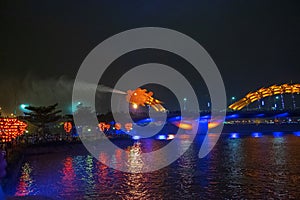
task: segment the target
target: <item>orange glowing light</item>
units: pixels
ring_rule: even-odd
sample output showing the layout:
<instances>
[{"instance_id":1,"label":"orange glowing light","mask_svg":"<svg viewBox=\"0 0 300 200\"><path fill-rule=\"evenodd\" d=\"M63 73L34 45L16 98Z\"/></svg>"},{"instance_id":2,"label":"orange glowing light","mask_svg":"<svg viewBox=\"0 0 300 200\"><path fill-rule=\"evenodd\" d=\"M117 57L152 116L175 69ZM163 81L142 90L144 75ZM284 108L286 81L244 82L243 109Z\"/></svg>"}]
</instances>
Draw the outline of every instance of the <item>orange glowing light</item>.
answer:
<instances>
[{"instance_id":1,"label":"orange glowing light","mask_svg":"<svg viewBox=\"0 0 300 200\"><path fill-rule=\"evenodd\" d=\"M27 125L25 122L21 121L16 118L0 118L0 141L5 142L9 142L21 135L23 134L27 127Z\"/></svg>"},{"instance_id":2,"label":"orange glowing light","mask_svg":"<svg viewBox=\"0 0 300 200\"><path fill-rule=\"evenodd\" d=\"M146 89L137 88L137 89L133 91L128 89L126 99L129 103L133 104L133 108L137 109L139 107L137 106L142 106L149 105L157 111L159 111L163 112L167 110L161 105L162 102L152 97L153 96L153 92L149 91L148 93Z\"/></svg>"},{"instance_id":3,"label":"orange glowing light","mask_svg":"<svg viewBox=\"0 0 300 200\"><path fill-rule=\"evenodd\" d=\"M277 86L278 85L273 85L267 88L262 88L256 91L257 92L252 92L248 93L245 97L238 101L230 105L229 108L233 110L240 110L248 105L253 102L261 99L267 97L275 95L284 94L299 94L300 92L300 84L284 84Z\"/></svg>"},{"instance_id":4,"label":"orange glowing light","mask_svg":"<svg viewBox=\"0 0 300 200\"><path fill-rule=\"evenodd\" d=\"M126 130L129 131L131 131L133 127L133 124L131 123L127 123L124 125Z\"/></svg>"},{"instance_id":5,"label":"orange glowing light","mask_svg":"<svg viewBox=\"0 0 300 200\"><path fill-rule=\"evenodd\" d=\"M174 122L174 126L175 125L179 128L186 130L192 130L193 128L192 124L185 122Z\"/></svg>"},{"instance_id":6,"label":"orange glowing light","mask_svg":"<svg viewBox=\"0 0 300 200\"><path fill-rule=\"evenodd\" d=\"M218 121L212 121L208 123L208 128L211 129L216 127L220 125L222 123Z\"/></svg>"},{"instance_id":7,"label":"orange glowing light","mask_svg":"<svg viewBox=\"0 0 300 200\"><path fill-rule=\"evenodd\" d=\"M70 133L72 129L72 123L70 122L65 122L64 125L64 130L68 133Z\"/></svg>"},{"instance_id":8,"label":"orange glowing light","mask_svg":"<svg viewBox=\"0 0 300 200\"><path fill-rule=\"evenodd\" d=\"M103 132L109 129L110 129L110 124L107 124L103 122L100 122L98 125L99 129Z\"/></svg>"},{"instance_id":9,"label":"orange glowing light","mask_svg":"<svg viewBox=\"0 0 300 200\"><path fill-rule=\"evenodd\" d=\"M120 130L122 127L123 126L119 123L117 123L116 122L115 127L116 130Z\"/></svg>"}]
</instances>

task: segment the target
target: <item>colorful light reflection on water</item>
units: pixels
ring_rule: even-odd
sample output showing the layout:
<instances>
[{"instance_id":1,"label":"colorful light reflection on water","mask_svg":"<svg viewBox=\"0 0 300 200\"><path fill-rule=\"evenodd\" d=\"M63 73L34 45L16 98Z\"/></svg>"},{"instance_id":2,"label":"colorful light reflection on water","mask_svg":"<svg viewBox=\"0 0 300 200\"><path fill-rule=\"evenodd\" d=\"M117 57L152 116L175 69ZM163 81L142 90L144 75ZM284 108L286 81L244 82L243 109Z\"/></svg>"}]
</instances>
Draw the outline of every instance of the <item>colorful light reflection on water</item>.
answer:
<instances>
[{"instance_id":1,"label":"colorful light reflection on water","mask_svg":"<svg viewBox=\"0 0 300 200\"><path fill-rule=\"evenodd\" d=\"M34 182L31 176L32 169L29 163L25 162L22 168L22 171L17 188L16 196L25 196L31 194L35 192L34 189Z\"/></svg>"},{"instance_id":2,"label":"colorful light reflection on water","mask_svg":"<svg viewBox=\"0 0 300 200\"><path fill-rule=\"evenodd\" d=\"M222 136L213 150L208 156L200 160L197 158L202 138L198 139L183 156L166 168L150 173L124 173L111 169L99 162L88 154L81 145L72 146L72 150L65 151L45 156L39 155L29 157L25 159L16 189L15 195L19 196L28 195L42 195L51 197L55 199L179 199L230 199L256 198L260 199L265 197L274 198L295 198L300 196L300 156L299 152L300 138L291 133L276 137L272 134L266 134L261 138L253 138L250 132L248 137L236 137L242 134L236 135L232 138L227 135ZM126 165L136 172L143 166L143 162L139 162L139 155L130 155L118 149L112 157L104 153L99 154L100 159L118 165ZM152 148L166 142L159 140L142 141L142 148ZM178 142L179 147L187 144L183 136ZM127 158L129 162L121 163L122 158ZM211 133L208 138L212 140L216 137ZM165 155L161 155L161 159L165 159ZM119 141L123 143L127 141Z\"/></svg>"}]
</instances>

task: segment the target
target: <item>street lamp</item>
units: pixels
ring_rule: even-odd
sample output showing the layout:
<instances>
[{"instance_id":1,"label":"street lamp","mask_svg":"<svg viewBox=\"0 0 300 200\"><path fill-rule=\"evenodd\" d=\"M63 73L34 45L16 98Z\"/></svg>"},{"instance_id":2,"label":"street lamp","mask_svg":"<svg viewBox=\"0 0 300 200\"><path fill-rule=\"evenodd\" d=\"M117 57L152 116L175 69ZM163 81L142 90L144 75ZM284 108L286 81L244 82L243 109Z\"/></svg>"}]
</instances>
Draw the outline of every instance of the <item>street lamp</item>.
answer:
<instances>
[{"instance_id":1,"label":"street lamp","mask_svg":"<svg viewBox=\"0 0 300 200\"><path fill-rule=\"evenodd\" d=\"M21 104L20 107L23 111L24 109L25 111L26 107L30 106L27 104Z\"/></svg>"},{"instance_id":2,"label":"street lamp","mask_svg":"<svg viewBox=\"0 0 300 200\"><path fill-rule=\"evenodd\" d=\"M183 110L185 111L186 109L186 104L187 100L186 96L183 100L184 106Z\"/></svg>"},{"instance_id":3,"label":"street lamp","mask_svg":"<svg viewBox=\"0 0 300 200\"><path fill-rule=\"evenodd\" d=\"M235 95L234 97L233 95L231 98L231 104L232 102L233 104L236 99Z\"/></svg>"}]
</instances>

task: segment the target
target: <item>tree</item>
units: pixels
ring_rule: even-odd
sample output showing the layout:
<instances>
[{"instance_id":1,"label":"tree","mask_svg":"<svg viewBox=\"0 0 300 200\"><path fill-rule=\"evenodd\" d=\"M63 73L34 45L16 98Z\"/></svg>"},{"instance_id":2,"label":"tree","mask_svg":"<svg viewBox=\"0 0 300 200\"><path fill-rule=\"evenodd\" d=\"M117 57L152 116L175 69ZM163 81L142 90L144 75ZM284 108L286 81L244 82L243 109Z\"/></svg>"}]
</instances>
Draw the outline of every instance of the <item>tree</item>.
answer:
<instances>
[{"instance_id":1,"label":"tree","mask_svg":"<svg viewBox=\"0 0 300 200\"><path fill-rule=\"evenodd\" d=\"M61 116L57 114L61 112L61 110L56 110L56 108L58 104L56 102L56 104L48 106L41 106L37 107L33 106L28 106L24 108L32 112L24 112L25 115L27 120L38 127L38 137L43 139L46 140L46 136L48 132L48 124L51 123L58 121L61 117Z\"/></svg>"}]
</instances>

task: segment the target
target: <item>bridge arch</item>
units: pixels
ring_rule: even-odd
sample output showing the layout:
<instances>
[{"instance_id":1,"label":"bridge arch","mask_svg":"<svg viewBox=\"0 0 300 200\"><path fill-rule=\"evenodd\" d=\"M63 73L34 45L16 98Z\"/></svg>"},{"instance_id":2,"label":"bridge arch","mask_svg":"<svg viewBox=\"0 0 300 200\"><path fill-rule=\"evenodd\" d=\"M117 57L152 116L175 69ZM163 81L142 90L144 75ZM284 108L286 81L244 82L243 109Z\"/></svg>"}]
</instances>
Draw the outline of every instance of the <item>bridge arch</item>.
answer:
<instances>
[{"instance_id":1,"label":"bridge arch","mask_svg":"<svg viewBox=\"0 0 300 200\"><path fill-rule=\"evenodd\" d=\"M248 93L245 97L236 102L227 107L233 110L240 110L250 104L263 98L275 95L288 94L299 94L300 92L300 84L283 84L281 85L273 85L267 88L261 88L258 90L257 91Z\"/></svg>"}]
</instances>

